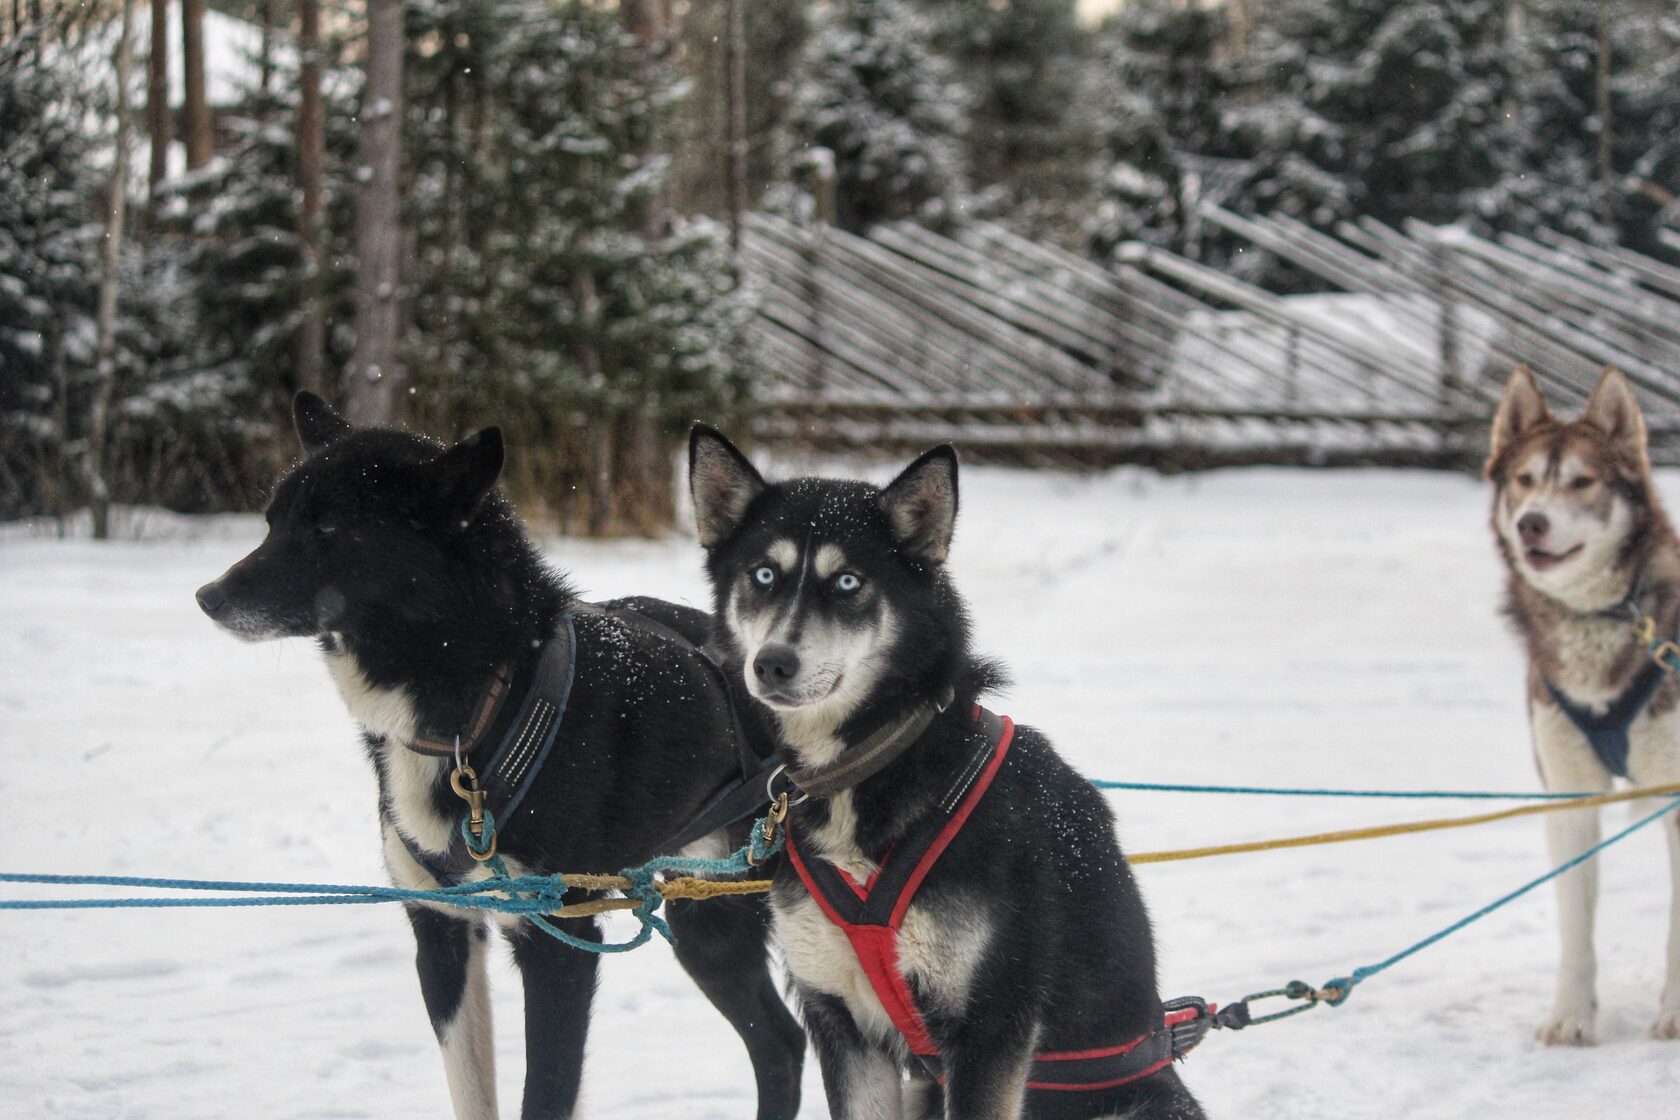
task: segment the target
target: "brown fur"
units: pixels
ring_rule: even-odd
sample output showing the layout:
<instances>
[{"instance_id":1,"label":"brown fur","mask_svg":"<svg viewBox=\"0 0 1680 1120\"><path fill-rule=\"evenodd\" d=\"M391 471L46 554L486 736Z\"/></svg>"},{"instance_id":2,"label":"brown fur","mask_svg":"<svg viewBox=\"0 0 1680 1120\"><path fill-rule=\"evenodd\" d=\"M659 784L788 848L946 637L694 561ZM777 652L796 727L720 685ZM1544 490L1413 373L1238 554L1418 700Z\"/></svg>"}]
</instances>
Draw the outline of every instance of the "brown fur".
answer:
<instances>
[{"instance_id":1,"label":"brown fur","mask_svg":"<svg viewBox=\"0 0 1680 1120\"><path fill-rule=\"evenodd\" d=\"M1634 514L1634 524L1617 556L1614 569L1625 573L1628 588L1643 575L1639 608L1655 617L1660 634L1680 634L1680 542L1656 495L1650 473L1643 420L1637 415L1607 419L1591 405L1581 417L1565 423L1552 415L1526 366L1517 368L1495 421L1492 449L1484 471L1496 488L1490 522L1508 573L1505 610L1525 644L1530 658L1529 691L1531 698L1551 703L1542 678L1557 680L1564 673L1556 636L1564 626L1581 624L1583 615L1534 588L1523 576L1520 561L1497 526L1502 510L1508 515L1519 499L1511 472L1539 451L1545 456L1546 475L1535 483L1554 482L1562 463L1572 454L1602 470L1605 483L1586 508L1601 521L1608 521L1616 496L1625 500ZM1645 651L1630 632L1614 658L1602 666L1602 685L1619 693L1645 665ZM1671 679L1663 683L1651 705L1652 714L1660 714L1680 704L1680 685ZM1606 369L1594 391L1594 401L1601 399L1608 378L1621 376ZM1524 403L1529 393L1539 404Z\"/></svg>"}]
</instances>

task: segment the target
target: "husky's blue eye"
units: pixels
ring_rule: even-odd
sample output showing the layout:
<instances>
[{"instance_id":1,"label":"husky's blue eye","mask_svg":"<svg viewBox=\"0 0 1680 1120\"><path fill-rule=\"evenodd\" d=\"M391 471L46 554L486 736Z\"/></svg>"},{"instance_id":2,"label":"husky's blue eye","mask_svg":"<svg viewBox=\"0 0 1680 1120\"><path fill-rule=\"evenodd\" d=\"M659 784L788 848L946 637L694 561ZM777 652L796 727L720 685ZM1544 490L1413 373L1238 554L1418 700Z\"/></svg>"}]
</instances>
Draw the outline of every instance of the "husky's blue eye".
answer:
<instances>
[{"instance_id":1,"label":"husky's blue eye","mask_svg":"<svg viewBox=\"0 0 1680 1120\"><path fill-rule=\"evenodd\" d=\"M835 589L844 594L849 594L858 590L861 586L861 582L857 576L846 571L837 576L834 582Z\"/></svg>"},{"instance_id":2,"label":"husky's blue eye","mask_svg":"<svg viewBox=\"0 0 1680 1120\"><path fill-rule=\"evenodd\" d=\"M756 569L753 574L754 581L761 587L768 587L774 584L776 577L774 569L766 565Z\"/></svg>"}]
</instances>

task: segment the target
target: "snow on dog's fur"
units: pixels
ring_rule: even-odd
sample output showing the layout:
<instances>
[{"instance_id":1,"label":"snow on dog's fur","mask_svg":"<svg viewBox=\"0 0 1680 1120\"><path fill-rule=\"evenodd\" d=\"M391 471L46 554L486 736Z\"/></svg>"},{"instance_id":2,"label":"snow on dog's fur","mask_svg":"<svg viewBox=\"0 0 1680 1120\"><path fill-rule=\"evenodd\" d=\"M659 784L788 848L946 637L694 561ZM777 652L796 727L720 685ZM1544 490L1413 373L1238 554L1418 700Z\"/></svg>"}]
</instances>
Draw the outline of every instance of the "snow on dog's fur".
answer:
<instances>
[{"instance_id":1,"label":"snow on dog's fur","mask_svg":"<svg viewBox=\"0 0 1680 1120\"><path fill-rule=\"evenodd\" d=\"M491 428L449 447L406 431L352 428L319 399L305 392L294 405L305 456L276 486L263 544L198 593L200 606L220 626L246 640L309 636L317 641L379 776L382 848L392 881L403 887L435 887L427 864L457 848L463 802L451 791L449 759L407 749L423 733L448 738L469 723L493 675L505 668L517 698L529 689L545 644L576 598L563 579L546 565L496 485L504 460L500 434ZM617 869L668 853L656 849L740 768L728 697L713 668L689 646L601 614L574 613L573 689L550 756L519 810L497 828L500 851L513 875ZM797 1112L804 1041L768 970L766 909L757 900L729 899L669 908L679 961L744 1039L758 1080L760 1120L789 1120ZM496 1109L485 922L460 909L411 904L419 977L459 1120L494 1120ZM598 960L510 918L502 923L524 982L527 1064L524 1116L571 1117L579 1087ZM704 641L709 622L703 612L647 598L623 604L694 641ZM510 701L483 738L491 752L520 706ZM593 919L561 922L577 938L600 939Z\"/></svg>"},{"instance_id":2,"label":"snow on dog's fur","mask_svg":"<svg viewBox=\"0 0 1680 1120\"><path fill-rule=\"evenodd\" d=\"M1607 790L1615 777L1550 692L1554 688L1575 706L1600 713L1630 689L1648 662L1646 648L1631 631L1631 611L1654 618L1660 636L1680 636L1680 545L1653 489L1648 465L1645 422L1625 375L1611 368L1603 373L1581 417L1567 423L1554 417L1530 370L1516 369L1494 421L1487 475L1496 487L1491 521L1508 574L1508 610L1530 658L1527 687L1536 759L1545 787L1558 792ZM1558 879L1561 958L1554 1008L1537 1033L1546 1044L1589 1045L1596 1041L1597 996L1593 930L1597 880L1596 858ZM1627 778L1638 786L1680 781L1680 681L1666 676L1628 729ZM1659 1038L1680 1038L1680 820L1664 821L1674 892L1665 979L1651 1033ZM1547 830L1551 859L1563 863L1595 844L1601 835L1598 809L1548 814Z\"/></svg>"},{"instance_id":3,"label":"snow on dog's fur","mask_svg":"<svg viewBox=\"0 0 1680 1120\"><path fill-rule=\"evenodd\" d=\"M772 894L776 927L821 1066L835 1120L1074 1118L1124 1116L1193 1120L1203 1114L1170 1064L1135 1081L1076 1092L1027 1093L1027 1072L1034 1053L1112 1047L1162 1024L1150 923L1103 798L1059 757L1041 732L1019 726L997 775L914 894L895 939L896 964L944 1061L942 1085L915 1062L844 933L824 915L795 870L779 869ZM896 716L955 697L903 754L850 789L794 807L800 850L829 861L861 883L977 774L976 699L1000 684L1001 670L971 652L967 614L944 566L957 512L956 458L948 446L924 454L885 489L853 481L808 478L772 485L718 432L698 426L690 442L691 487L723 644L748 693L775 717L784 750L803 771L827 766Z\"/></svg>"}]
</instances>

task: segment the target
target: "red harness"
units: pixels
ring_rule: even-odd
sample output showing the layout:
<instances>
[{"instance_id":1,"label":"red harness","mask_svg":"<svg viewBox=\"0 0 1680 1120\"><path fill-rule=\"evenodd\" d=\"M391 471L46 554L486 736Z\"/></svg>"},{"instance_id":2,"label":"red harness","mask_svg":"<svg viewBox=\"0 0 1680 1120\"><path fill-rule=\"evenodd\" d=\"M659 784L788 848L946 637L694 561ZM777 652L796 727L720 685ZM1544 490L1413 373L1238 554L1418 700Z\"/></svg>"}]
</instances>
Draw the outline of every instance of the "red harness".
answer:
<instances>
[{"instance_id":1,"label":"red harness","mask_svg":"<svg viewBox=\"0 0 1680 1120\"><path fill-rule=\"evenodd\" d=\"M1014 723L976 705L974 719L984 736L980 749L963 768L939 805L945 816L937 815L896 846L864 885L826 859L805 857L800 851L796 826L789 820L786 849L801 880L831 922L843 930L882 1005L914 1055L938 1077L941 1056L915 1004L910 988L899 966L897 940L902 921L924 879L972 814L1003 764L1014 735ZM1117 1045L1076 1051L1040 1052L1034 1056L1027 1083L1028 1090L1067 1092L1108 1090L1136 1081L1162 1070L1193 1046L1206 1030L1209 1010L1200 999L1169 1002L1162 1027Z\"/></svg>"}]
</instances>

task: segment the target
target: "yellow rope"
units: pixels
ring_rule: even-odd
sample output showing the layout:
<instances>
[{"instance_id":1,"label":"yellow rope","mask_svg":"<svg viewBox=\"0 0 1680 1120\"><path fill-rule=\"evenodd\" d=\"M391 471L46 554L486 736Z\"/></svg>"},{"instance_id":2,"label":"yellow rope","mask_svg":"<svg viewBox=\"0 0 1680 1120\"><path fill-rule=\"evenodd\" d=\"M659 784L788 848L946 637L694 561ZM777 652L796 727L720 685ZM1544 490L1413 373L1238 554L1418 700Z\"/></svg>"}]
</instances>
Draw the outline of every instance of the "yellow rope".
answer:
<instances>
[{"instance_id":1,"label":"yellow rope","mask_svg":"<svg viewBox=\"0 0 1680 1120\"><path fill-rule=\"evenodd\" d=\"M1134 865L1183 861L1227 855L1331 844L1471 826L1543 813L1587 808L1653 797L1680 795L1680 783L1671 783L1590 796L1526 805L1499 811L1266 840L1193 848L1138 853L1126 857ZM683 876L656 884L664 899L702 900L767 892L773 884L768 880L712 880ZM553 912L556 917L585 917L612 911L636 909L641 903L631 898L593 900L566 906ZM589 890L626 890L632 885L630 879L615 875L567 874L560 877L568 887Z\"/></svg>"},{"instance_id":2,"label":"yellow rope","mask_svg":"<svg viewBox=\"0 0 1680 1120\"><path fill-rule=\"evenodd\" d=\"M772 885L770 880L712 880L683 876L656 884L660 893L667 901L675 899L702 900L767 892ZM553 912L553 916L564 918L592 916L606 912L637 909L641 902L632 898L594 900L568 905ZM567 887L590 890L625 890L632 885L628 878L615 875L565 874L560 877Z\"/></svg>"},{"instance_id":3,"label":"yellow rope","mask_svg":"<svg viewBox=\"0 0 1680 1120\"><path fill-rule=\"evenodd\" d=\"M1541 813L1585 808L1645 798L1680 794L1679 782L1598 795L1526 805L1499 811L1452 818L1442 818L1276 839L1185 849L1138 853L1126 857L1133 865L1182 861L1244 853L1329 844L1477 825Z\"/></svg>"}]
</instances>

